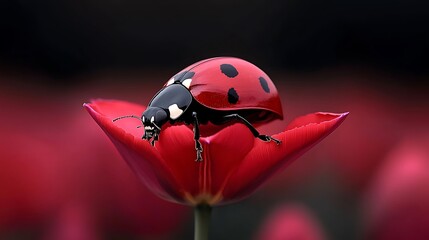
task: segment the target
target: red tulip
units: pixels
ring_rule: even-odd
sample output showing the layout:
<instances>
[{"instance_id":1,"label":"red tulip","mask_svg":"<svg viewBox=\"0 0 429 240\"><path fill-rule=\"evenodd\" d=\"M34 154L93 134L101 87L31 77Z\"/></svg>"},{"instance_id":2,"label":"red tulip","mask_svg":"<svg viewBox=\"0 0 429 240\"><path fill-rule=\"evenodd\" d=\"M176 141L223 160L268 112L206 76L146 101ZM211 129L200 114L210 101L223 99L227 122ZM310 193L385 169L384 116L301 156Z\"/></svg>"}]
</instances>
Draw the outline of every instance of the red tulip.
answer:
<instances>
[{"instance_id":1,"label":"red tulip","mask_svg":"<svg viewBox=\"0 0 429 240\"><path fill-rule=\"evenodd\" d=\"M204 136L200 138L204 151L203 162L195 162L195 152L193 134L192 130L184 125L173 126L162 129L159 142L153 147L146 141L141 139L143 133L141 129L135 128L142 123L135 119L112 122L115 117L132 114L139 115L145 110L144 106L121 101L108 100L98 100L84 105L95 120L107 134L128 163L146 185L159 196L167 200L190 205L206 204L213 205L218 205L236 201L247 197L276 172L280 171L330 133L344 120L347 114L317 113L304 116L294 120L287 126L286 130L273 136L283 142L279 145L263 142L252 135L248 128L241 124L236 124L227 127L212 135Z\"/></svg>"},{"instance_id":2,"label":"red tulip","mask_svg":"<svg viewBox=\"0 0 429 240\"><path fill-rule=\"evenodd\" d=\"M321 227L311 214L306 208L299 206L282 206L269 215L258 234L256 239L265 240L321 240L326 239Z\"/></svg>"}]
</instances>

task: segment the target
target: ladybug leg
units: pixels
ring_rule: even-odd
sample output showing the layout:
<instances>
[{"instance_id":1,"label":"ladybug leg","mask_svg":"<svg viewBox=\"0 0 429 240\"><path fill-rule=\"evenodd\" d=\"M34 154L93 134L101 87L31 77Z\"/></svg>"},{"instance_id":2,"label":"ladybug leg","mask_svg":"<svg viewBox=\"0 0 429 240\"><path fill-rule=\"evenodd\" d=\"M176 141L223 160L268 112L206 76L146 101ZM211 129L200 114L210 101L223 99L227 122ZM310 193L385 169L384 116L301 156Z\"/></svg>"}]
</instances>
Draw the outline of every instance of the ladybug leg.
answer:
<instances>
[{"instance_id":1,"label":"ladybug leg","mask_svg":"<svg viewBox=\"0 0 429 240\"><path fill-rule=\"evenodd\" d=\"M192 116L194 120L194 135L196 154L197 154L196 161L199 162L203 160L202 158L202 154L203 150L202 146L199 140L200 136L199 127L199 122L197 117L197 113L193 111Z\"/></svg>"},{"instance_id":2,"label":"ladybug leg","mask_svg":"<svg viewBox=\"0 0 429 240\"><path fill-rule=\"evenodd\" d=\"M151 142L150 142L152 146L155 146L155 142L159 140L159 135L157 134L155 135L154 136Z\"/></svg>"},{"instance_id":3,"label":"ladybug leg","mask_svg":"<svg viewBox=\"0 0 429 240\"><path fill-rule=\"evenodd\" d=\"M227 121L228 120L235 119L239 120L244 124L247 126L254 136L262 140L263 141L268 142L272 141L276 143L278 146L281 142L281 141L277 139L267 135L263 135L259 133L255 127L243 117L238 114L231 114L229 115L223 116L223 119Z\"/></svg>"}]
</instances>

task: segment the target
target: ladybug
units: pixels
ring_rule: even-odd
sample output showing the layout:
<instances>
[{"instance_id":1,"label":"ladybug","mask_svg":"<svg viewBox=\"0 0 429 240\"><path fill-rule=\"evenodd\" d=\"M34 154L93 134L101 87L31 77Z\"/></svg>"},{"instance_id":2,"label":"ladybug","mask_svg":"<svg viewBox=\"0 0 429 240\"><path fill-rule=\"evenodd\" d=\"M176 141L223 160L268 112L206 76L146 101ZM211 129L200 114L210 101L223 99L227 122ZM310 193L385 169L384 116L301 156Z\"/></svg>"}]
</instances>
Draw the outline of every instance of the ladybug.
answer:
<instances>
[{"instance_id":1,"label":"ladybug","mask_svg":"<svg viewBox=\"0 0 429 240\"><path fill-rule=\"evenodd\" d=\"M237 121L241 122L246 125L255 137L267 142L272 141L279 145L281 141L270 136L260 134L252 124L266 123L275 119L283 119L283 114L280 99L275 86L269 77L260 69L251 63L241 59L232 57L217 57L200 61L184 69L167 81L163 87L150 101L147 108L140 117L134 115L119 117L112 121L130 117L141 119L144 128L142 139L149 140L153 146L158 139L162 128L167 123L193 125L196 154L196 161L202 161L202 146L199 140L200 136L200 124L209 124L220 125Z\"/></svg>"}]
</instances>

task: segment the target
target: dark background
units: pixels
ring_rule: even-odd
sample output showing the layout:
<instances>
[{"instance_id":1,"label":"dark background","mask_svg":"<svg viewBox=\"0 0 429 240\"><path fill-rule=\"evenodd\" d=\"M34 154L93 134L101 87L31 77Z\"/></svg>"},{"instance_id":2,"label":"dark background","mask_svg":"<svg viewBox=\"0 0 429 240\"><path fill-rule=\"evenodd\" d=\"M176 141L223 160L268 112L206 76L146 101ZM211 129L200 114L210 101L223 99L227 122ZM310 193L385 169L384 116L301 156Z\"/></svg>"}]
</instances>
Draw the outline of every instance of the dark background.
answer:
<instances>
[{"instance_id":1,"label":"dark background","mask_svg":"<svg viewBox=\"0 0 429 240\"><path fill-rule=\"evenodd\" d=\"M38 80L43 84L57 85L73 84L80 79L73 76L111 69L178 69L205 58L225 55L241 57L254 63L268 72L272 70L307 72L334 66L363 66L402 75L423 76L428 75L429 31L429 5L427 1L350 0L346 1L335 0L323 1L306 0L302 1L231 1L221 0L202 3L198 1L148 1L132 0L124 1L114 0L98 1L94 0L34 1L17 0L13 1L2 1L0 9L0 63L5 70L30 71L49 76ZM410 83L408 78L403 84Z\"/></svg>"}]
</instances>

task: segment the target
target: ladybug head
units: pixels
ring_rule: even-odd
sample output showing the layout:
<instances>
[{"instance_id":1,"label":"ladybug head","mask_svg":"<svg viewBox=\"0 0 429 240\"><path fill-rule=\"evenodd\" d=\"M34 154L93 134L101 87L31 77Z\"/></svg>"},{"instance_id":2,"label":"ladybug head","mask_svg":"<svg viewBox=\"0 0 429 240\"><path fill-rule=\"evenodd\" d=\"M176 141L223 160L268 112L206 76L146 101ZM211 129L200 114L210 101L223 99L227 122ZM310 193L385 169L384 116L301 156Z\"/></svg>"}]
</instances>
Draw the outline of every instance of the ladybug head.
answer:
<instances>
[{"instance_id":1,"label":"ladybug head","mask_svg":"<svg viewBox=\"0 0 429 240\"><path fill-rule=\"evenodd\" d=\"M161 130L161 128L168 120L168 116L167 111L163 109L158 107L150 107L146 109L146 110L143 114L141 119L143 123L145 132L143 138L144 139L148 140L148 141L153 138L154 141L158 140L158 137Z\"/></svg>"}]
</instances>

